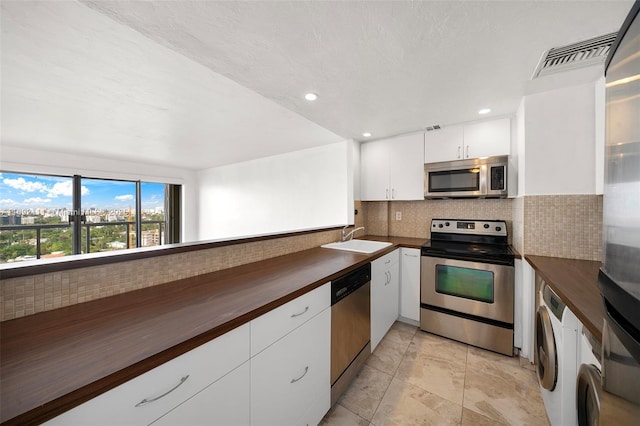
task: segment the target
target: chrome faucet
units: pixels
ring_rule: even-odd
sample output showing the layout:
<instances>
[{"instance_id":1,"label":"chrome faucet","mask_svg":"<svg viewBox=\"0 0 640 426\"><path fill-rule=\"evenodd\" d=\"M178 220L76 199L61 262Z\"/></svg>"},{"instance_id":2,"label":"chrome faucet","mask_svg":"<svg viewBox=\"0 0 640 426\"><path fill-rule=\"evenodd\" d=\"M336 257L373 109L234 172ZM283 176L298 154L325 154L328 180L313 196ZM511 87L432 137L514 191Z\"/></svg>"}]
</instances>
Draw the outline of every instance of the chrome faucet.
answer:
<instances>
[{"instance_id":1,"label":"chrome faucet","mask_svg":"<svg viewBox=\"0 0 640 426\"><path fill-rule=\"evenodd\" d=\"M342 233L341 242L344 242L353 238L353 234L357 231L366 229L363 227L359 227L354 229L348 233L346 232L347 228L352 225L347 225L342 229Z\"/></svg>"}]
</instances>

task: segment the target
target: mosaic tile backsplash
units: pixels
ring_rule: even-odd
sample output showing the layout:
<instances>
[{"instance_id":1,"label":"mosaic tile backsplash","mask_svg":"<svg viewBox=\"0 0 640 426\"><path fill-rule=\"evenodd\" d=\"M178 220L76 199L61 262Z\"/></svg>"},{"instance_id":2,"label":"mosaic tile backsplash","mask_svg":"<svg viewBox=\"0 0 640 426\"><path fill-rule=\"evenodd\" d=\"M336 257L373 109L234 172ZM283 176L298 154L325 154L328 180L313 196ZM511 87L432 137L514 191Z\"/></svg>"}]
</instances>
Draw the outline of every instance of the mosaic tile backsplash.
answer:
<instances>
[{"instance_id":1,"label":"mosaic tile backsplash","mask_svg":"<svg viewBox=\"0 0 640 426\"><path fill-rule=\"evenodd\" d=\"M113 295L177 280L312 248L320 245L339 240L340 230L330 230L221 247L99 266L0 280L0 317L2 321Z\"/></svg>"},{"instance_id":2,"label":"mosaic tile backsplash","mask_svg":"<svg viewBox=\"0 0 640 426\"><path fill-rule=\"evenodd\" d=\"M480 219L499 219L507 221L509 240L519 253L601 261L602 255L602 195L543 195L494 200L426 200L422 201L356 202L355 224L366 228L364 233L371 235L428 238L430 219L435 218ZM2 321L70 305L236 266L307 249L338 240L340 235L340 230L331 230L222 247L100 266L0 280L0 320ZM396 212L401 212L402 220L396 220Z\"/></svg>"}]
</instances>

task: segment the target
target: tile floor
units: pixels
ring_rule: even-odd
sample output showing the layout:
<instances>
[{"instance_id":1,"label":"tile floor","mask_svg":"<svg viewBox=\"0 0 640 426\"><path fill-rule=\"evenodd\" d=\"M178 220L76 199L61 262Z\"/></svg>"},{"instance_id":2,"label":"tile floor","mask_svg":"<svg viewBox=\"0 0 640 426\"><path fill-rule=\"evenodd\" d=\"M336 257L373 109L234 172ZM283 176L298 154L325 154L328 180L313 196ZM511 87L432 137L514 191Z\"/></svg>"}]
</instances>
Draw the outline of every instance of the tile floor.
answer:
<instances>
[{"instance_id":1,"label":"tile floor","mask_svg":"<svg viewBox=\"0 0 640 426\"><path fill-rule=\"evenodd\" d=\"M510 358L420 331L416 327L397 321L378 346L350 387L323 420L320 426L455 425L549 425L533 367L526 360L522 363L519 357Z\"/></svg>"}]
</instances>

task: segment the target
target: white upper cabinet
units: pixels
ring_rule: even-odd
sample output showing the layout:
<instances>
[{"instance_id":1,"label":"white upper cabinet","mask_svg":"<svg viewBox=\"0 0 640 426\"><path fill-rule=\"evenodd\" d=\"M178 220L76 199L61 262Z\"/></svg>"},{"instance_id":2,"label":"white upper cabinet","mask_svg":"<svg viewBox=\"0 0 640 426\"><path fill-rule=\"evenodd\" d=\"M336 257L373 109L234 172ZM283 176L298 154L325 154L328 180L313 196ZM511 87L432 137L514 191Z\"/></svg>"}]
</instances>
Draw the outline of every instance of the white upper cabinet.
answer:
<instances>
[{"instance_id":1,"label":"white upper cabinet","mask_svg":"<svg viewBox=\"0 0 640 426\"><path fill-rule=\"evenodd\" d=\"M511 129L510 118L499 119L443 128L425 133L425 153L424 162L428 163L502 155L510 155Z\"/></svg>"},{"instance_id":2,"label":"white upper cabinet","mask_svg":"<svg viewBox=\"0 0 640 426\"><path fill-rule=\"evenodd\" d=\"M422 160L424 155L424 133L418 133L361 144L361 199L365 201L404 200L424 200L424 165Z\"/></svg>"},{"instance_id":3,"label":"white upper cabinet","mask_svg":"<svg viewBox=\"0 0 640 426\"><path fill-rule=\"evenodd\" d=\"M500 155L509 155L511 142L511 127L509 118L487 121L466 125L463 127L464 133L464 158L471 158L488 157Z\"/></svg>"},{"instance_id":4,"label":"white upper cabinet","mask_svg":"<svg viewBox=\"0 0 640 426\"><path fill-rule=\"evenodd\" d=\"M463 141L463 126L452 126L437 130L425 132L425 154L424 163L430 163L455 160L456 159L462 159Z\"/></svg>"}]
</instances>

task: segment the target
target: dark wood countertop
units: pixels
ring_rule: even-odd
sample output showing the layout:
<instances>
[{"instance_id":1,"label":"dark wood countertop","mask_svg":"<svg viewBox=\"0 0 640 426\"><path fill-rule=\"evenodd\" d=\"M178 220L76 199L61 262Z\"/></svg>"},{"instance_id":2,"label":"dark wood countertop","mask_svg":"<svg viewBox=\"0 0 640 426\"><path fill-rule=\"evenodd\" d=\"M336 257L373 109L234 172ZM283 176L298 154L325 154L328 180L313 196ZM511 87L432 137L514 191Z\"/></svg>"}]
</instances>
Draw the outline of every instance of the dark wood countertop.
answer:
<instances>
[{"instance_id":1,"label":"dark wood countertop","mask_svg":"<svg viewBox=\"0 0 640 426\"><path fill-rule=\"evenodd\" d=\"M0 351L1 421L10 424L36 424L56 416L253 319L305 293L403 245L418 247L427 240L422 239L382 237L394 245L371 255L321 248L316 248L156 286L36 314L0 323Z\"/></svg>"},{"instance_id":2,"label":"dark wood countertop","mask_svg":"<svg viewBox=\"0 0 640 426\"><path fill-rule=\"evenodd\" d=\"M530 255L524 255L526 259L534 269L557 294L587 329L598 341L602 342L602 335L603 319L605 314L598 285L598 273L601 263L596 261L580 260Z\"/></svg>"}]
</instances>

